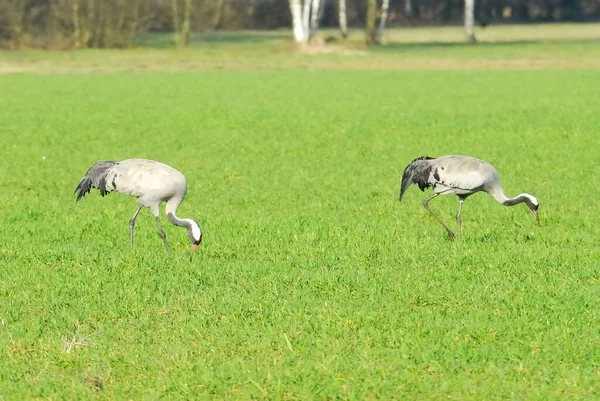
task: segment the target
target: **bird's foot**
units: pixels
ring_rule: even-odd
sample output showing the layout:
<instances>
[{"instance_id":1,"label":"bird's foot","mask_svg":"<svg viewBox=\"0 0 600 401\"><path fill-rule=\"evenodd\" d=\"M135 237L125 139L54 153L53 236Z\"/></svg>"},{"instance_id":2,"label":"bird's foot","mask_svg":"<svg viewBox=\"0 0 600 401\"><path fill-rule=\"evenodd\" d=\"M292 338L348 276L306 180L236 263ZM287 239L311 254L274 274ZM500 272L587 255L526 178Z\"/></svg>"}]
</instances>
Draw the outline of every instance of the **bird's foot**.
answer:
<instances>
[{"instance_id":1,"label":"bird's foot","mask_svg":"<svg viewBox=\"0 0 600 401\"><path fill-rule=\"evenodd\" d=\"M455 239L455 234L450 231L448 231L448 234L447 239L450 241L454 241Z\"/></svg>"}]
</instances>

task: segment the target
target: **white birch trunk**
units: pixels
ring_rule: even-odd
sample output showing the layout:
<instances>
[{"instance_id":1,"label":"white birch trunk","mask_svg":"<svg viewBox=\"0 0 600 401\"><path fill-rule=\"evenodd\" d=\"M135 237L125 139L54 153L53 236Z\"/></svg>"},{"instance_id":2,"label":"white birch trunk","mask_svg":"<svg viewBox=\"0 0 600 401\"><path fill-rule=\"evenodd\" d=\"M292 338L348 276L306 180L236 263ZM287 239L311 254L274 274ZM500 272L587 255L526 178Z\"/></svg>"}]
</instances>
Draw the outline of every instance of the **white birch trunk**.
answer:
<instances>
[{"instance_id":1,"label":"white birch trunk","mask_svg":"<svg viewBox=\"0 0 600 401\"><path fill-rule=\"evenodd\" d=\"M377 42L380 43L383 36L386 21L389 7L389 0L383 0L383 2L381 10L381 16L379 25L377 33Z\"/></svg>"},{"instance_id":2,"label":"white birch trunk","mask_svg":"<svg viewBox=\"0 0 600 401\"><path fill-rule=\"evenodd\" d=\"M345 39L348 35L347 23L346 10L346 0L339 0L339 23L342 36Z\"/></svg>"},{"instance_id":3,"label":"white birch trunk","mask_svg":"<svg viewBox=\"0 0 600 401\"><path fill-rule=\"evenodd\" d=\"M290 6L292 17L294 39L296 43L305 43L307 38L305 34L303 19L303 11L302 7L301 0L290 0Z\"/></svg>"},{"instance_id":4,"label":"white birch trunk","mask_svg":"<svg viewBox=\"0 0 600 401\"><path fill-rule=\"evenodd\" d=\"M313 0L304 0L304 3L302 13L302 22L303 30L305 37L304 41L305 43L308 39L309 35L310 21L310 12L312 1Z\"/></svg>"},{"instance_id":5,"label":"white birch trunk","mask_svg":"<svg viewBox=\"0 0 600 401\"><path fill-rule=\"evenodd\" d=\"M405 11L406 17L410 17L412 13L412 0L405 0Z\"/></svg>"},{"instance_id":6,"label":"white birch trunk","mask_svg":"<svg viewBox=\"0 0 600 401\"><path fill-rule=\"evenodd\" d=\"M318 28L319 20L319 11L321 0L312 0L311 9L311 16L310 23L309 38L312 38L316 32Z\"/></svg>"},{"instance_id":7,"label":"white birch trunk","mask_svg":"<svg viewBox=\"0 0 600 401\"><path fill-rule=\"evenodd\" d=\"M464 26L465 32L467 39L467 41L471 43L475 43L476 39L474 29L474 0L465 0L465 5Z\"/></svg>"},{"instance_id":8,"label":"white birch trunk","mask_svg":"<svg viewBox=\"0 0 600 401\"><path fill-rule=\"evenodd\" d=\"M320 24L324 11L325 0L312 0L311 21L310 29L309 34L309 39L313 37L316 33L319 28Z\"/></svg>"},{"instance_id":9,"label":"white birch trunk","mask_svg":"<svg viewBox=\"0 0 600 401\"><path fill-rule=\"evenodd\" d=\"M321 17L322 17L325 0L289 0L289 3L292 16L294 39L297 44L306 44L313 35L315 34L319 27Z\"/></svg>"}]
</instances>

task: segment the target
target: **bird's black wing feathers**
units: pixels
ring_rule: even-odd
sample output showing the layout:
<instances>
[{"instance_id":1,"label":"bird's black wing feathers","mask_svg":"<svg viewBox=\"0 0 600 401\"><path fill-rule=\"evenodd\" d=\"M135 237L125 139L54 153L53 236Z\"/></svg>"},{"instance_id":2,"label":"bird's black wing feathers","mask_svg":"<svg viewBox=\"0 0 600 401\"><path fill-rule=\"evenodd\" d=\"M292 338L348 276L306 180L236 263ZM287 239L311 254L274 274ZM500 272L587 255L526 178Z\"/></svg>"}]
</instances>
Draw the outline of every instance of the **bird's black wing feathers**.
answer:
<instances>
[{"instance_id":1,"label":"bird's black wing feathers","mask_svg":"<svg viewBox=\"0 0 600 401\"><path fill-rule=\"evenodd\" d=\"M402 177L401 188L399 196L400 202L406 189L412 184L416 183L423 192L425 188L431 187L431 185L428 180L431 173L431 164L427 161L435 159L427 156L422 156L412 161L405 169Z\"/></svg>"},{"instance_id":2,"label":"bird's black wing feathers","mask_svg":"<svg viewBox=\"0 0 600 401\"><path fill-rule=\"evenodd\" d=\"M99 189L102 196L103 196L110 192L106 188L106 176L114 166L118 165L119 163L112 161L99 161L92 166L87 172L85 176L81 179L74 192L77 193L77 202L88 193L89 193L91 188L95 188Z\"/></svg>"}]
</instances>

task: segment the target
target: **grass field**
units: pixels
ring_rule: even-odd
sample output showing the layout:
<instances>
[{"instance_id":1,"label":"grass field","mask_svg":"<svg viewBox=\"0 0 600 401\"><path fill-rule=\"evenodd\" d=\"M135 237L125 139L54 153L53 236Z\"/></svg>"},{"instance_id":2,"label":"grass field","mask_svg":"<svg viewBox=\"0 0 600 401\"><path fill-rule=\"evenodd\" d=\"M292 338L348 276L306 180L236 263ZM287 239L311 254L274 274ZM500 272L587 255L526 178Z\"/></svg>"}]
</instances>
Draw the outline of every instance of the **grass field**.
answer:
<instances>
[{"instance_id":1,"label":"grass field","mask_svg":"<svg viewBox=\"0 0 600 401\"><path fill-rule=\"evenodd\" d=\"M189 49L174 50L170 35L154 35L141 42L139 48L124 50L92 50L54 52L34 50L0 52L0 73L19 72L53 74L77 73L136 72L243 71L304 70L314 71L348 69L375 70L421 69L435 70L496 69L528 69L541 70L561 68L600 69L600 23L591 24L493 25L485 29L477 29L478 46L465 46L463 29L457 26L443 27L387 29L385 37L386 45L378 48L365 48L363 30L351 30L348 41L339 40L326 46L314 46L299 50L293 46L291 31L219 32L194 34ZM339 32L332 30L322 30L322 37L339 37Z\"/></svg>"},{"instance_id":2,"label":"grass field","mask_svg":"<svg viewBox=\"0 0 600 401\"><path fill-rule=\"evenodd\" d=\"M0 206L0 399L228 399L587 400L600 398L600 357L599 186L600 76L596 68L548 68L542 71L504 69L375 71L361 68L306 72L296 65L275 71L125 72L110 74L16 74L0 76ZM206 235L198 252L192 255L185 230L163 223L173 252L166 254L149 210L143 211L137 221L135 250L128 247L128 221L137 206L134 199L116 193L102 199L97 190L77 204L72 193L82 175L96 160L146 157L170 163L186 174L190 188L178 215L198 219ZM401 171L415 156L451 154L470 154L491 161L499 171L508 196L530 191L540 199L540 227L525 206L503 207L483 193L464 202L462 243L447 242L443 230L420 204L427 195L412 186L401 203L397 201ZM456 198L440 197L430 204L452 227L457 207ZM473 50L476 61L494 57L493 47L454 47L457 61ZM567 61L581 42L565 43L556 59ZM387 48L372 52L392 60L402 58ZM26 54L10 54L11 60L25 60ZM75 52L73 58L98 56Z\"/></svg>"}]
</instances>

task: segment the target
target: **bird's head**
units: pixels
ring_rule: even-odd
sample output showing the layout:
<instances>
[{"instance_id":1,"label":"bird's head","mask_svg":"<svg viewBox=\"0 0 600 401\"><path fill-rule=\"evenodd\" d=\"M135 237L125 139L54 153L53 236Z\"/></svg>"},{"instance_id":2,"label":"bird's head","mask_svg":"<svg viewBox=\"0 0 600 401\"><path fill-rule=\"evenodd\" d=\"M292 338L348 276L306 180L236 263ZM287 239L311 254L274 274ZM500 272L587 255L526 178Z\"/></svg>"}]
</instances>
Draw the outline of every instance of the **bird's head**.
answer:
<instances>
[{"instance_id":1,"label":"bird's head","mask_svg":"<svg viewBox=\"0 0 600 401\"><path fill-rule=\"evenodd\" d=\"M538 225L540 224L539 217L538 213L539 203L538 199L534 196L530 194L522 194L524 201L529 208L533 214L536 220Z\"/></svg>"},{"instance_id":2,"label":"bird's head","mask_svg":"<svg viewBox=\"0 0 600 401\"><path fill-rule=\"evenodd\" d=\"M192 249L195 251L200 244L202 240L202 233L199 223L194 220L189 219L189 223L188 234L192 245Z\"/></svg>"}]
</instances>

